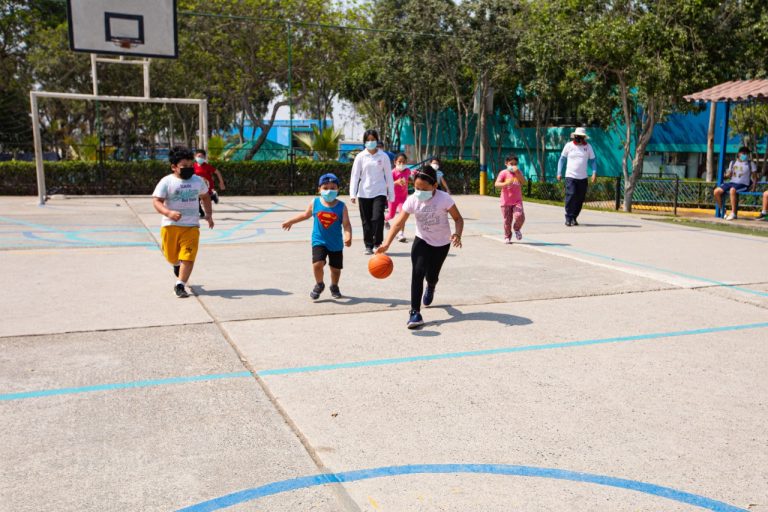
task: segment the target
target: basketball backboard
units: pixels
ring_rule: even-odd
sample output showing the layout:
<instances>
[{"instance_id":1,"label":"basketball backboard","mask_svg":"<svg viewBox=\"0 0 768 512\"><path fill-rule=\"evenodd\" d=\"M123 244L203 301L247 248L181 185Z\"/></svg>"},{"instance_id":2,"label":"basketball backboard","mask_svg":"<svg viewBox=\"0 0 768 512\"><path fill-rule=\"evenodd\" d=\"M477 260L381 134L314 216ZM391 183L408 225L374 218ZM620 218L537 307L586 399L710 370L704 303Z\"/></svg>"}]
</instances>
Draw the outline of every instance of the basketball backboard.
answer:
<instances>
[{"instance_id":1,"label":"basketball backboard","mask_svg":"<svg viewBox=\"0 0 768 512\"><path fill-rule=\"evenodd\" d=\"M177 34L176 0L67 0L70 49L79 52L143 57L174 58L178 57Z\"/></svg>"}]
</instances>

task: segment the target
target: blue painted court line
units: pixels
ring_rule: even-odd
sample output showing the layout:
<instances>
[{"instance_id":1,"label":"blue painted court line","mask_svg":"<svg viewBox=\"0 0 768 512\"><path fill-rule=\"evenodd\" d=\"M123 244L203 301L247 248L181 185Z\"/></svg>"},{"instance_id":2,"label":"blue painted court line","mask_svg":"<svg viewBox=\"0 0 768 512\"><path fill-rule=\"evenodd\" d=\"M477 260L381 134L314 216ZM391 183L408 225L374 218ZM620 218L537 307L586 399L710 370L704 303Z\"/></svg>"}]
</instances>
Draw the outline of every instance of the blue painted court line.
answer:
<instances>
[{"instance_id":1,"label":"blue painted court line","mask_svg":"<svg viewBox=\"0 0 768 512\"><path fill-rule=\"evenodd\" d=\"M5 401L61 395L76 394L101 391L149 387L176 384L248 377L253 376L249 371L232 373L179 377L119 383L115 383L80 387L54 389L14 393L4 394L0 394L0 401Z\"/></svg>"},{"instance_id":2,"label":"blue painted court line","mask_svg":"<svg viewBox=\"0 0 768 512\"><path fill-rule=\"evenodd\" d=\"M275 211L279 208L287 206L280 203L273 202L273 205L249 220L242 222L231 228L224 230L218 232L218 236L210 240L217 241L229 237L238 231L243 229L256 222L267 215Z\"/></svg>"},{"instance_id":3,"label":"blue painted court line","mask_svg":"<svg viewBox=\"0 0 768 512\"><path fill-rule=\"evenodd\" d=\"M593 484L633 491L682 503L717 512L747 512L746 510L717 500L659 485L615 477L550 468L497 464L425 464L384 467L336 473L329 473L284 480L237 492L180 509L176 512L212 512L250 501L287 492L330 484L347 483L378 478L418 474L484 474L542 478Z\"/></svg>"},{"instance_id":4,"label":"blue painted court line","mask_svg":"<svg viewBox=\"0 0 768 512\"><path fill-rule=\"evenodd\" d=\"M647 340L746 330L768 328L768 322L748 324L678 331L644 334L629 336L552 343L471 351L434 354L396 358L381 359L299 367L263 370L256 373L260 376L282 375L335 370L411 363L415 362L454 359L512 353L575 347Z\"/></svg>"},{"instance_id":5,"label":"blue painted court line","mask_svg":"<svg viewBox=\"0 0 768 512\"><path fill-rule=\"evenodd\" d=\"M470 351L433 354L395 358L379 359L320 365L262 370L256 372L258 376L273 376L391 365L428 361L445 360L533 351L576 347L677 337L768 328L768 322L759 323L665 332L606 338L500 348ZM162 385L235 378L253 377L250 372L237 372L233 373L195 376L99 385L4 394L0 394L1 401L101 391L157 386Z\"/></svg>"},{"instance_id":6,"label":"blue painted court line","mask_svg":"<svg viewBox=\"0 0 768 512\"><path fill-rule=\"evenodd\" d=\"M618 258L576 248L538 240L527 238L529 241L557 249L572 252L606 260L646 269L678 276L693 280L728 288L746 293L764 297L768 297L768 292L749 289L715 280L658 267L651 265Z\"/></svg>"}]
</instances>

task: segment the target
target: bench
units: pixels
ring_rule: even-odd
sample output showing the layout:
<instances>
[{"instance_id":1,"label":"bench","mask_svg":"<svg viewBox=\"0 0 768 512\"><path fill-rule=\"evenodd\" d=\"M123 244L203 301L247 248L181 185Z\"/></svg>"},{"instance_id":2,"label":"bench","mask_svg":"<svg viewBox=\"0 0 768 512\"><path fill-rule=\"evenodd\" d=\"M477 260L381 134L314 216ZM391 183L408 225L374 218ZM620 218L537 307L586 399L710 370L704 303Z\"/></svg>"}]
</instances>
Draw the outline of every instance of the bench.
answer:
<instances>
[{"instance_id":1,"label":"bench","mask_svg":"<svg viewBox=\"0 0 768 512\"><path fill-rule=\"evenodd\" d=\"M747 191L737 192L737 208L738 206L738 196L751 196L762 197L768 183L767 181L762 181L757 183L755 187L756 191ZM715 203L715 216L719 218L724 218L725 214L727 202L730 198L730 194L724 194L723 199L723 207L721 208ZM722 185L723 184L718 184L718 187Z\"/></svg>"}]
</instances>

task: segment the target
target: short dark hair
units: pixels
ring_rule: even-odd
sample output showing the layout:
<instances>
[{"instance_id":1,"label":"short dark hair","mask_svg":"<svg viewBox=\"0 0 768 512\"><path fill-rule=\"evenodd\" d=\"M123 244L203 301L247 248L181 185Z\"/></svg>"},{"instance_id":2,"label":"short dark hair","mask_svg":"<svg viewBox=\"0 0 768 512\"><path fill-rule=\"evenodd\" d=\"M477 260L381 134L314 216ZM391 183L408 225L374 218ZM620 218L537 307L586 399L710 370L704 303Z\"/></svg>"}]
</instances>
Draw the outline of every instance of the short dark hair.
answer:
<instances>
[{"instance_id":1,"label":"short dark hair","mask_svg":"<svg viewBox=\"0 0 768 512\"><path fill-rule=\"evenodd\" d=\"M408 159L406 154L402 152L400 153L398 153L395 157L395 161L401 158L405 159L407 163L407 161Z\"/></svg>"},{"instance_id":2,"label":"short dark hair","mask_svg":"<svg viewBox=\"0 0 768 512\"><path fill-rule=\"evenodd\" d=\"M435 185L437 182L437 174L434 168L429 165L423 165L417 172L414 177L414 181L418 179L421 179L428 182L431 185Z\"/></svg>"},{"instance_id":3,"label":"short dark hair","mask_svg":"<svg viewBox=\"0 0 768 512\"><path fill-rule=\"evenodd\" d=\"M375 137L376 141L380 142L378 131L374 129L370 129L366 130L363 136L363 143L367 142L369 136L371 136Z\"/></svg>"},{"instance_id":4,"label":"short dark hair","mask_svg":"<svg viewBox=\"0 0 768 512\"><path fill-rule=\"evenodd\" d=\"M749 148L745 146L743 146L739 148L738 153L743 153L750 154L751 152Z\"/></svg>"},{"instance_id":5,"label":"short dark hair","mask_svg":"<svg viewBox=\"0 0 768 512\"><path fill-rule=\"evenodd\" d=\"M509 154L505 159L505 163L508 162L512 161L519 162L519 160L516 154Z\"/></svg>"},{"instance_id":6,"label":"short dark hair","mask_svg":"<svg viewBox=\"0 0 768 512\"><path fill-rule=\"evenodd\" d=\"M194 154L202 154L203 156L207 156L207 154L205 150L203 149L196 149L194 152Z\"/></svg>"},{"instance_id":7,"label":"short dark hair","mask_svg":"<svg viewBox=\"0 0 768 512\"><path fill-rule=\"evenodd\" d=\"M440 158L436 156L430 159L430 162L436 161L438 164L442 164L442 162Z\"/></svg>"},{"instance_id":8,"label":"short dark hair","mask_svg":"<svg viewBox=\"0 0 768 512\"><path fill-rule=\"evenodd\" d=\"M169 162L173 165L177 165L182 160L191 160L195 157L191 150L185 147L178 146L173 148L169 151L168 158Z\"/></svg>"}]
</instances>

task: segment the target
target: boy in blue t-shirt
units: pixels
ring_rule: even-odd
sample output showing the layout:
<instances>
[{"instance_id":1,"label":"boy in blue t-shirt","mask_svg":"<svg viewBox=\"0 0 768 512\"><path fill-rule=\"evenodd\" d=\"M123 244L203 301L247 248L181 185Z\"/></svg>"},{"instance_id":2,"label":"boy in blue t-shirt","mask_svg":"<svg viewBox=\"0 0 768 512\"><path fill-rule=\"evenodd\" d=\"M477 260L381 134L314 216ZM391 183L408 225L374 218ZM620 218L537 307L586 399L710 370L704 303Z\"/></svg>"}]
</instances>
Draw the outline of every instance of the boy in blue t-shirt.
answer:
<instances>
[{"instance_id":1,"label":"boy in blue t-shirt","mask_svg":"<svg viewBox=\"0 0 768 512\"><path fill-rule=\"evenodd\" d=\"M339 184L339 180L334 174L328 173L320 177L318 187L320 197L316 197L309 205L305 212L290 219L282 224L283 230L289 230L293 224L303 221L312 217L314 221L312 235L312 254L313 270L316 284L309 296L316 301L325 288L324 279L324 267L327 259L330 266L331 283L330 291L333 298L342 298L338 284L343 263L343 246L351 246L352 236L352 230L346 205L337 199Z\"/></svg>"}]
</instances>

